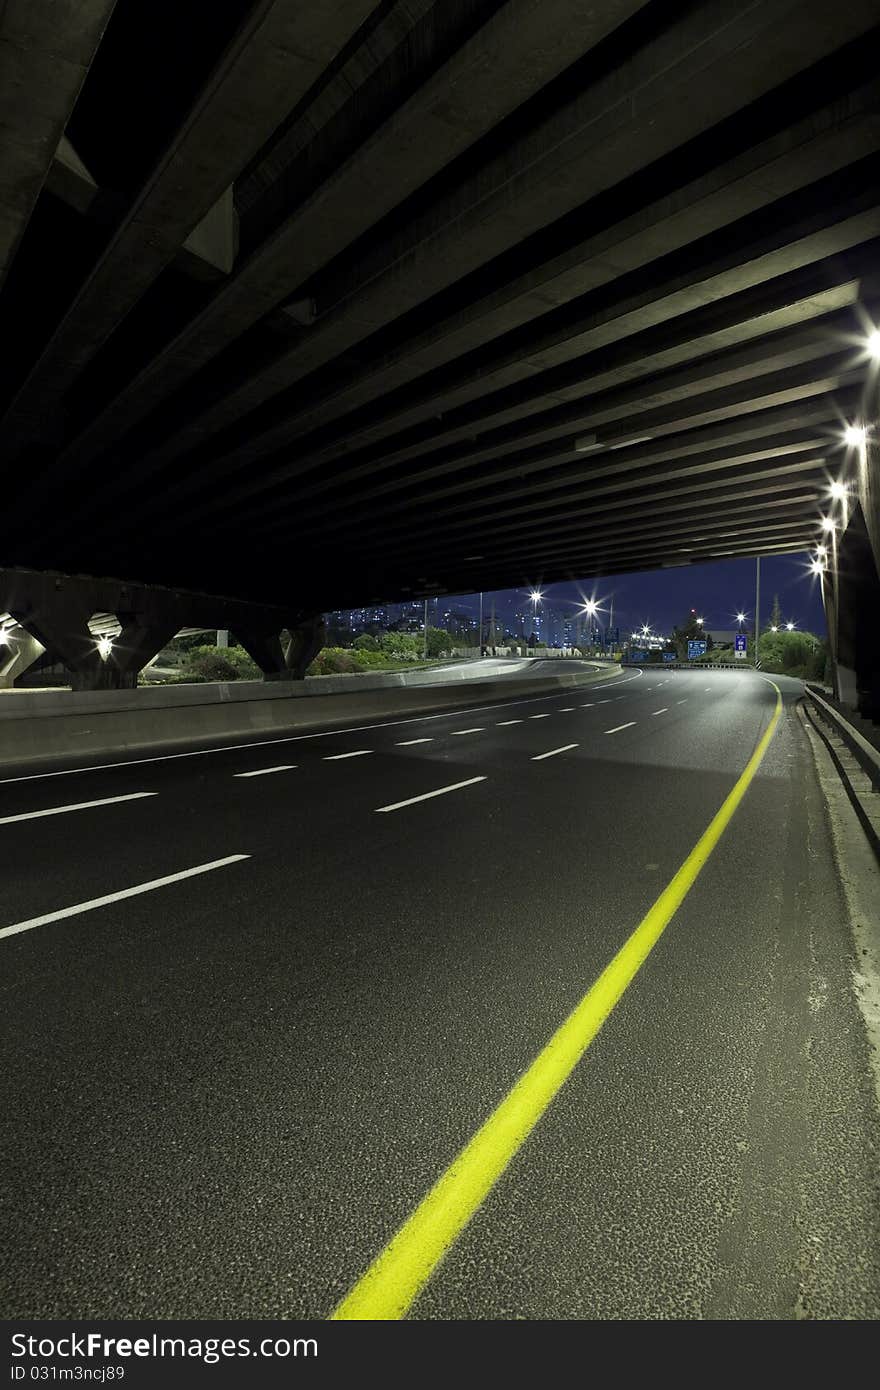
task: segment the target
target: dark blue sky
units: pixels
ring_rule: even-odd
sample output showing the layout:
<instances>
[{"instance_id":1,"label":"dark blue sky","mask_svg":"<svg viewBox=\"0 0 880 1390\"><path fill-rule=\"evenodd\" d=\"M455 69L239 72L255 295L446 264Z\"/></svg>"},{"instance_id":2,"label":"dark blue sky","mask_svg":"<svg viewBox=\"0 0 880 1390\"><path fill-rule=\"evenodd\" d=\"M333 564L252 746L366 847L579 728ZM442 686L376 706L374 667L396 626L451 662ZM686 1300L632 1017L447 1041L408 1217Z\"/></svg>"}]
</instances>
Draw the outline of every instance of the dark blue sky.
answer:
<instances>
[{"instance_id":1,"label":"dark blue sky","mask_svg":"<svg viewBox=\"0 0 880 1390\"><path fill-rule=\"evenodd\" d=\"M556 609L576 611L581 598L593 597L604 602L606 613L613 593L615 626L630 630L647 622L657 631L667 633L694 607L710 629L728 629L736 626L735 615L741 608L752 625L755 605L755 559L736 559L662 570L547 585L536 582L544 595L544 602ZM762 627L768 621L774 595L778 593L784 621L794 621L798 627L824 636L825 628L819 581L809 573L809 554L765 557L761 564L761 609ZM526 590L503 590L494 595L499 617L530 608ZM459 599L444 595L440 605L471 609L478 601L467 595ZM484 596L485 613L492 596Z\"/></svg>"}]
</instances>

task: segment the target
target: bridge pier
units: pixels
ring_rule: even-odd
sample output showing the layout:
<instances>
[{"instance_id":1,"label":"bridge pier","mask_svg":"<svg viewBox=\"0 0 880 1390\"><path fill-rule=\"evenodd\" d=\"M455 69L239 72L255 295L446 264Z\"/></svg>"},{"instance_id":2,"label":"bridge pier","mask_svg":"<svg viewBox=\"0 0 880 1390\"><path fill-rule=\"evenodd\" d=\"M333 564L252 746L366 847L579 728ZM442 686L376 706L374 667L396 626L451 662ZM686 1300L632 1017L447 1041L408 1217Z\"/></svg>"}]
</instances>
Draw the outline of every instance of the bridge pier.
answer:
<instances>
[{"instance_id":1,"label":"bridge pier","mask_svg":"<svg viewBox=\"0 0 880 1390\"><path fill-rule=\"evenodd\" d=\"M22 570L0 570L0 612L9 612L28 636L30 661L37 659L37 644L66 666L74 690L135 689L139 673L183 627L232 629L269 680L302 679L311 660L324 643L324 618L273 606L116 581ZM118 633L104 641L90 629L90 620L96 614L113 614L119 623ZM0 683L10 683L23 667L17 651L14 662L0 648Z\"/></svg>"},{"instance_id":2,"label":"bridge pier","mask_svg":"<svg viewBox=\"0 0 880 1390\"><path fill-rule=\"evenodd\" d=\"M838 700L868 718L880 721L880 641L878 637L878 616L880 612L880 448L876 441L870 440L859 449L858 470L850 495L844 502L844 514L836 519L840 528L831 535L829 562L823 578L823 591L833 674L834 694Z\"/></svg>"},{"instance_id":3,"label":"bridge pier","mask_svg":"<svg viewBox=\"0 0 880 1390\"><path fill-rule=\"evenodd\" d=\"M326 627L323 615L315 615L279 632L260 632L237 630L236 635L253 660L259 665L265 680L299 680L304 679L307 669L326 641Z\"/></svg>"}]
</instances>

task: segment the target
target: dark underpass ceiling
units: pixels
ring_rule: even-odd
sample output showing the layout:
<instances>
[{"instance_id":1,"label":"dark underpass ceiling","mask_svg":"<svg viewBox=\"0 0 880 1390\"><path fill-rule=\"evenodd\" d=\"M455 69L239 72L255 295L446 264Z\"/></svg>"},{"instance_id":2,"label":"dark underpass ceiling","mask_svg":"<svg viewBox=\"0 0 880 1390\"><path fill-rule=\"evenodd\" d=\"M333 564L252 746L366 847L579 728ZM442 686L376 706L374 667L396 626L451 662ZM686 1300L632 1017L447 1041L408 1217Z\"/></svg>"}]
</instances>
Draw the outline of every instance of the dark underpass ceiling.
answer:
<instances>
[{"instance_id":1,"label":"dark underpass ceiling","mask_svg":"<svg viewBox=\"0 0 880 1390\"><path fill-rule=\"evenodd\" d=\"M187 5L169 0L84 0L74 7L9 6L0 17L0 67L6 112L0 126L0 443L3 485L0 564L105 574L322 609L445 590L459 592L800 549L815 541L829 483L851 466L841 431L860 417L868 367L865 339L880 315L880 17L874 0L713 0L691 4L608 0L259 0Z\"/></svg>"}]
</instances>

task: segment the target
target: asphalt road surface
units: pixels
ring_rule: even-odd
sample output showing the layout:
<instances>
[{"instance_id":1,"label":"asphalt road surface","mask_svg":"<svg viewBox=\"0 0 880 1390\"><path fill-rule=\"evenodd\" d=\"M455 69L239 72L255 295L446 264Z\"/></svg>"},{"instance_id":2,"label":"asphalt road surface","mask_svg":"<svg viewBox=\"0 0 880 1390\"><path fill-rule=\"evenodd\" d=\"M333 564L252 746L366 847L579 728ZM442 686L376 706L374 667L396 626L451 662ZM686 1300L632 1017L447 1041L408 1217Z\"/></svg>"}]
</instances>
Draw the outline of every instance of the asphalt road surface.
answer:
<instances>
[{"instance_id":1,"label":"asphalt road surface","mask_svg":"<svg viewBox=\"0 0 880 1390\"><path fill-rule=\"evenodd\" d=\"M0 1279L5 1317L327 1317L584 996L700 839L742 772L775 710L774 686L754 673L644 671L584 689L241 748L5 782L0 785L5 1145ZM604 1026L408 1311L417 1319L878 1317L877 1116L864 1031L851 986L852 947L812 755L794 708L799 685L779 678L785 709L756 777L709 861Z\"/></svg>"}]
</instances>

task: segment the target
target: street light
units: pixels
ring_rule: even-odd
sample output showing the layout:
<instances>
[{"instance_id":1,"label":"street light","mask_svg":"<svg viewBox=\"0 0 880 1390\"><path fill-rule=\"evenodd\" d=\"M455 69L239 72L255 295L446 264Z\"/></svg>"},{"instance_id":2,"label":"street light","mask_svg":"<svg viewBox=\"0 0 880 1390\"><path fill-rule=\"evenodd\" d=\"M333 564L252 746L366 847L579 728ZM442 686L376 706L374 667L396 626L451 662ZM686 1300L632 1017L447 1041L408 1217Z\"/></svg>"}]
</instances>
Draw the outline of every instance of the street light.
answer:
<instances>
[{"instance_id":1,"label":"street light","mask_svg":"<svg viewBox=\"0 0 880 1390\"><path fill-rule=\"evenodd\" d=\"M704 618L702 617L697 617L696 622L701 628L704 624Z\"/></svg>"},{"instance_id":2,"label":"street light","mask_svg":"<svg viewBox=\"0 0 880 1390\"><path fill-rule=\"evenodd\" d=\"M864 445L867 438L867 431L865 427L858 425L852 424L847 426L844 432L844 438L846 443L850 446L854 447Z\"/></svg>"},{"instance_id":3,"label":"street light","mask_svg":"<svg viewBox=\"0 0 880 1390\"><path fill-rule=\"evenodd\" d=\"M109 656L112 650L113 644L111 639L106 636L102 636L98 642L98 651L102 659L106 660Z\"/></svg>"},{"instance_id":4,"label":"street light","mask_svg":"<svg viewBox=\"0 0 880 1390\"><path fill-rule=\"evenodd\" d=\"M825 568L824 561L820 558L816 558L811 563L811 571L814 575L818 575L822 574Z\"/></svg>"},{"instance_id":5,"label":"street light","mask_svg":"<svg viewBox=\"0 0 880 1390\"><path fill-rule=\"evenodd\" d=\"M777 625L771 625L771 629L770 629L772 633L778 633L779 629Z\"/></svg>"},{"instance_id":6,"label":"street light","mask_svg":"<svg viewBox=\"0 0 880 1390\"><path fill-rule=\"evenodd\" d=\"M833 519L829 517L821 517L821 523L822 529L827 533L832 533L835 529L835 523Z\"/></svg>"},{"instance_id":7,"label":"street light","mask_svg":"<svg viewBox=\"0 0 880 1390\"><path fill-rule=\"evenodd\" d=\"M746 618L745 612L738 612L736 616L738 622L741 628Z\"/></svg>"},{"instance_id":8,"label":"street light","mask_svg":"<svg viewBox=\"0 0 880 1390\"><path fill-rule=\"evenodd\" d=\"M790 632L795 629L795 623L792 621L790 621L785 624L786 630Z\"/></svg>"},{"instance_id":9,"label":"street light","mask_svg":"<svg viewBox=\"0 0 880 1390\"><path fill-rule=\"evenodd\" d=\"M866 341L866 346L869 353L874 360L880 361L880 330L875 329L868 337Z\"/></svg>"},{"instance_id":10,"label":"street light","mask_svg":"<svg viewBox=\"0 0 880 1390\"><path fill-rule=\"evenodd\" d=\"M844 499L847 495L847 488L845 484L839 481L831 482L830 489L830 495L833 499L840 500Z\"/></svg>"}]
</instances>

